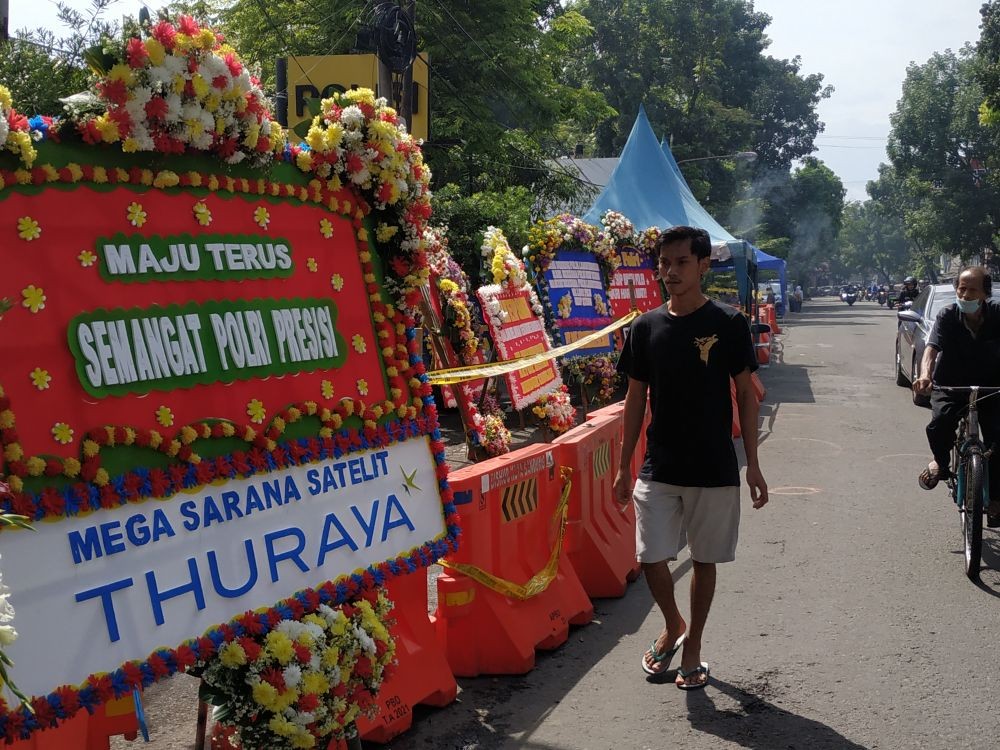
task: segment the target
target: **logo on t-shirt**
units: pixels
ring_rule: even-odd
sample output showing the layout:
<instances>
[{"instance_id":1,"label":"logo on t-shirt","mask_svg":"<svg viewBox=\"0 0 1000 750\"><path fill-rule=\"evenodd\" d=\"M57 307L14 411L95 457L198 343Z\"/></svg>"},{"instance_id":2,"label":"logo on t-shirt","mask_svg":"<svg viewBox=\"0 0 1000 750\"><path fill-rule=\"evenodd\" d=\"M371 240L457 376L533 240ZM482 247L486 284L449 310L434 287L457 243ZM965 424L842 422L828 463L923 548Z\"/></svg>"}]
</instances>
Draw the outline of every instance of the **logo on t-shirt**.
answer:
<instances>
[{"instance_id":1,"label":"logo on t-shirt","mask_svg":"<svg viewBox=\"0 0 1000 750\"><path fill-rule=\"evenodd\" d=\"M718 335L714 334L712 336L704 337L695 337L694 342L695 346L699 349L701 361L707 365L709 360L709 354L711 349L719 340Z\"/></svg>"}]
</instances>

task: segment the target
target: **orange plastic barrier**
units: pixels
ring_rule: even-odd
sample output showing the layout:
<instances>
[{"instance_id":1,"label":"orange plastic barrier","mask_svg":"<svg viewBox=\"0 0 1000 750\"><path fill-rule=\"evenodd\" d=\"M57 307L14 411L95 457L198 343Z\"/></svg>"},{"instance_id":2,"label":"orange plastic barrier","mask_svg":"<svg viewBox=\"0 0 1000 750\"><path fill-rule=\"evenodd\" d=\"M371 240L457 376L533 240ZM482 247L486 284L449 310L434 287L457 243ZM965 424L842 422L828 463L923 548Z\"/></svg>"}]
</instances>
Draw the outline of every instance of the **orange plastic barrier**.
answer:
<instances>
[{"instance_id":1,"label":"orange plastic barrier","mask_svg":"<svg viewBox=\"0 0 1000 750\"><path fill-rule=\"evenodd\" d=\"M755 346L758 364L762 367L768 367L770 362L771 350L770 335L766 333L761 333Z\"/></svg>"},{"instance_id":2,"label":"orange plastic barrier","mask_svg":"<svg viewBox=\"0 0 1000 750\"><path fill-rule=\"evenodd\" d=\"M555 440L553 444L559 446L559 464L574 467L567 526L567 551L586 593L591 597L619 597L624 595L629 581L637 578L639 567L635 555L635 512L632 503L622 506L613 497L613 485L621 447L621 415L602 415L576 427Z\"/></svg>"},{"instance_id":3,"label":"orange plastic barrier","mask_svg":"<svg viewBox=\"0 0 1000 750\"><path fill-rule=\"evenodd\" d=\"M110 736L124 735L127 740L135 740L138 735L138 725L132 696L128 695L122 698L110 701L96 709L92 716L85 710L80 710L73 717L62 722L56 727L39 731L26 740L19 740L5 747L15 750L110 750Z\"/></svg>"},{"instance_id":4,"label":"orange plastic barrier","mask_svg":"<svg viewBox=\"0 0 1000 750\"><path fill-rule=\"evenodd\" d=\"M447 572L437 578L438 604L435 614L436 631L454 675L470 677L485 673L524 674L535 666L535 649L553 649L567 640L569 624L582 625L593 619L593 607L563 547L566 501L554 446L538 444L456 471L449 478L463 527L459 551L442 562Z\"/></svg>"},{"instance_id":5,"label":"orange plastic barrier","mask_svg":"<svg viewBox=\"0 0 1000 750\"><path fill-rule=\"evenodd\" d=\"M420 569L409 575L392 579L387 586L387 593L395 605L390 616L397 622L391 630L396 642L396 657L398 664L392 675L381 687L378 699L378 714L371 720L362 717L357 720L358 729L363 739L385 744L408 729L412 723L412 709L417 703L441 707L454 702L457 692L457 685L443 650L435 638L434 625L428 615L428 586L426 570Z\"/></svg>"},{"instance_id":6,"label":"orange plastic barrier","mask_svg":"<svg viewBox=\"0 0 1000 750\"><path fill-rule=\"evenodd\" d=\"M751 380L754 388L758 403L763 402L766 396L766 389L756 373L751 373Z\"/></svg>"}]
</instances>

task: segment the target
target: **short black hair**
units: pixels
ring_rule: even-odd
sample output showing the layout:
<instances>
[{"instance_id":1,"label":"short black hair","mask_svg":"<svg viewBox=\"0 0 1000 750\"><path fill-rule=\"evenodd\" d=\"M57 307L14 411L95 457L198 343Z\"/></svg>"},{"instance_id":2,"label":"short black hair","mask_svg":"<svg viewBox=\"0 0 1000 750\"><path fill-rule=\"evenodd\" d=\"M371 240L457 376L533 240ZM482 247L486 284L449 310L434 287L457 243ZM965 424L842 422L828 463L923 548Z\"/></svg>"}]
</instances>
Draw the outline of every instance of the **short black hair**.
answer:
<instances>
[{"instance_id":1,"label":"short black hair","mask_svg":"<svg viewBox=\"0 0 1000 750\"><path fill-rule=\"evenodd\" d=\"M954 278L954 286L957 290L961 276L968 271L976 271L981 275L982 279L983 290L987 297L992 297L992 279L988 270L983 266L969 266L962 269L960 273Z\"/></svg>"},{"instance_id":2,"label":"short black hair","mask_svg":"<svg viewBox=\"0 0 1000 750\"><path fill-rule=\"evenodd\" d=\"M691 251L699 260L710 257L711 253L711 241L707 232L699 228L688 226L675 226L661 232L656 240L655 247L658 256L664 246L689 239Z\"/></svg>"}]
</instances>

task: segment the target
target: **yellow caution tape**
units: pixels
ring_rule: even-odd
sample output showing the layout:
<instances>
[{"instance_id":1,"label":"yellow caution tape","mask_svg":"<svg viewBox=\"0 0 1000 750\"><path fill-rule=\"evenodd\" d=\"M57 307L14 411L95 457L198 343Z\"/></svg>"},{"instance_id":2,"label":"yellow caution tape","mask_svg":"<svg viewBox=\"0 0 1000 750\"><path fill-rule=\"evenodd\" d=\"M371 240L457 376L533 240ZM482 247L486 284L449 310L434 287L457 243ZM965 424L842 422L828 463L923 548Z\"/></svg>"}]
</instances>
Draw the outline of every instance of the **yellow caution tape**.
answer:
<instances>
[{"instance_id":1,"label":"yellow caution tape","mask_svg":"<svg viewBox=\"0 0 1000 750\"><path fill-rule=\"evenodd\" d=\"M561 497L552 520L559 523L558 533L547 563L543 569L537 573L523 585L502 579L475 566L463 563L452 562L444 558L438 561L443 567L460 573L474 580L484 586L507 597L524 601L544 592L556 575L564 537L568 513L568 501L572 484L571 479L566 475Z\"/></svg>"},{"instance_id":2,"label":"yellow caution tape","mask_svg":"<svg viewBox=\"0 0 1000 750\"><path fill-rule=\"evenodd\" d=\"M511 372L518 371L555 359L573 351L585 347L591 343L605 337L633 321L641 313L632 311L605 328L587 335L571 343L543 352L500 362L439 370L428 373L429 382L433 385L450 385L468 381L503 375Z\"/></svg>"}]
</instances>

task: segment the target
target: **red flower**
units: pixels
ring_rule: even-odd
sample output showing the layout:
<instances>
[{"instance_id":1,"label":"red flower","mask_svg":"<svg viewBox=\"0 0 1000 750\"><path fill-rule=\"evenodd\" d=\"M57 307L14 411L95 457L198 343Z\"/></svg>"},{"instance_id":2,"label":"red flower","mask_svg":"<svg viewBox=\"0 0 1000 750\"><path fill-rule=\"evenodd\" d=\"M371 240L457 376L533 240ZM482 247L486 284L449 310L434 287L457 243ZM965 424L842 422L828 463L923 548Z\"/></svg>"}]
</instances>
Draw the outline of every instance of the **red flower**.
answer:
<instances>
[{"instance_id":1,"label":"red flower","mask_svg":"<svg viewBox=\"0 0 1000 750\"><path fill-rule=\"evenodd\" d=\"M143 680L142 672L138 665L133 662L128 662L122 666L127 682L133 687L138 687L142 686Z\"/></svg>"},{"instance_id":2,"label":"red flower","mask_svg":"<svg viewBox=\"0 0 1000 750\"><path fill-rule=\"evenodd\" d=\"M126 57L129 66L133 68L139 68L144 66L149 60L147 51L145 45L142 40L135 38L131 38L126 46Z\"/></svg>"},{"instance_id":3,"label":"red flower","mask_svg":"<svg viewBox=\"0 0 1000 750\"><path fill-rule=\"evenodd\" d=\"M296 655L297 660L301 663L306 664L311 660L312 655L311 651L308 647L298 643L293 643L293 649Z\"/></svg>"},{"instance_id":4,"label":"red flower","mask_svg":"<svg viewBox=\"0 0 1000 750\"><path fill-rule=\"evenodd\" d=\"M68 716L74 714L79 708L78 694L76 689L67 685L57 688L54 692L59 698L63 708Z\"/></svg>"},{"instance_id":5,"label":"red flower","mask_svg":"<svg viewBox=\"0 0 1000 750\"><path fill-rule=\"evenodd\" d=\"M273 667L261 672L260 676L263 681L273 686L279 693L285 689L286 687L282 671Z\"/></svg>"},{"instance_id":6,"label":"red flower","mask_svg":"<svg viewBox=\"0 0 1000 750\"><path fill-rule=\"evenodd\" d=\"M165 660L157 654L153 654L148 658L148 663L156 678L158 679L166 676L170 674L170 670L169 666Z\"/></svg>"},{"instance_id":7,"label":"red flower","mask_svg":"<svg viewBox=\"0 0 1000 750\"><path fill-rule=\"evenodd\" d=\"M179 669L184 670L194 664L198 660L193 650L187 644L183 644L177 648L174 654L175 660Z\"/></svg>"},{"instance_id":8,"label":"red flower","mask_svg":"<svg viewBox=\"0 0 1000 750\"><path fill-rule=\"evenodd\" d=\"M189 36L193 36L199 33L200 29L196 21L191 16L181 15L178 20L178 29L180 32Z\"/></svg>"},{"instance_id":9,"label":"red flower","mask_svg":"<svg viewBox=\"0 0 1000 750\"><path fill-rule=\"evenodd\" d=\"M97 87L102 96L111 103L120 106L125 104L127 100L127 90L123 81L104 81L98 84Z\"/></svg>"},{"instance_id":10,"label":"red flower","mask_svg":"<svg viewBox=\"0 0 1000 750\"><path fill-rule=\"evenodd\" d=\"M255 641L253 639L244 637L239 640L239 642L250 662L255 662L259 658L263 648Z\"/></svg>"},{"instance_id":11,"label":"red flower","mask_svg":"<svg viewBox=\"0 0 1000 750\"><path fill-rule=\"evenodd\" d=\"M228 79L223 75L219 75L212 79L212 86L220 90L225 89L228 83Z\"/></svg>"},{"instance_id":12,"label":"red flower","mask_svg":"<svg viewBox=\"0 0 1000 750\"><path fill-rule=\"evenodd\" d=\"M165 47L166 51L171 52L174 47L177 33L173 25L166 21L160 21L151 28L151 35Z\"/></svg>"},{"instance_id":13,"label":"red flower","mask_svg":"<svg viewBox=\"0 0 1000 750\"><path fill-rule=\"evenodd\" d=\"M301 696L297 703L298 709L303 712L308 712L316 710L319 705L319 700L317 696L312 694L308 694Z\"/></svg>"},{"instance_id":14,"label":"red flower","mask_svg":"<svg viewBox=\"0 0 1000 750\"><path fill-rule=\"evenodd\" d=\"M364 163L360 156L354 153L348 155L346 163L349 173L360 173L364 168Z\"/></svg>"},{"instance_id":15,"label":"red flower","mask_svg":"<svg viewBox=\"0 0 1000 750\"><path fill-rule=\"evenodd\" d=\"M154 96L145 104L145 111L148 118L152 120L165 118L168 110L168 106L164 98L160 96Z\"/></svg>"},{"instance_id":16,"label":"red flower","mask_svg":"<svg viewBox=\"0 0 1000 750\"><path fill-rule=\"evenodd\" d=\"M233 77L239 76L242 72L243 68L242 64L233 53L227 53L224 59L228 69Z\"/></svg>"}]
</instances>

